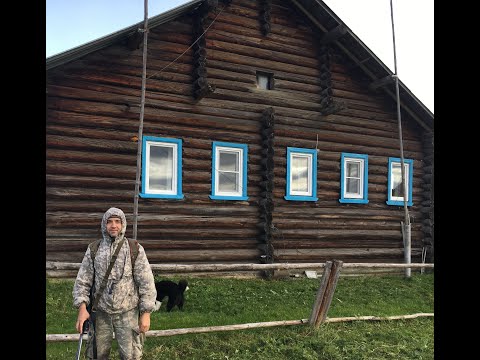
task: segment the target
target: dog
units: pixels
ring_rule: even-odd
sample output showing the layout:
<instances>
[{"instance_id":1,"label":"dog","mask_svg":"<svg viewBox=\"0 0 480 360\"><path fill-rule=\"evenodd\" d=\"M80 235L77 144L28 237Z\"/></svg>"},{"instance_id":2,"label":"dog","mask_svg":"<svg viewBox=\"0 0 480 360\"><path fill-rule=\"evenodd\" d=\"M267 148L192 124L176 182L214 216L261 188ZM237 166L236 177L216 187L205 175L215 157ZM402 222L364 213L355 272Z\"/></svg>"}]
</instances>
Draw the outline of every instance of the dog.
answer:
<instances>
[{"instance_id":1,"label":"dog","mask_svg":"<svg viewBox=\"0 0 480 360\"><path fill-rule=\"evenodd\" d=\"M187 280L181 279L178 284L172 281L168 280L164 280L155 282L157 294L155 305L155 311L159 310L163 300L166 297L168 297L167 307L166 309L169 313L176 305L182 312L185 300L184 293L189 289Z\"/></svg>"}]
</instances>

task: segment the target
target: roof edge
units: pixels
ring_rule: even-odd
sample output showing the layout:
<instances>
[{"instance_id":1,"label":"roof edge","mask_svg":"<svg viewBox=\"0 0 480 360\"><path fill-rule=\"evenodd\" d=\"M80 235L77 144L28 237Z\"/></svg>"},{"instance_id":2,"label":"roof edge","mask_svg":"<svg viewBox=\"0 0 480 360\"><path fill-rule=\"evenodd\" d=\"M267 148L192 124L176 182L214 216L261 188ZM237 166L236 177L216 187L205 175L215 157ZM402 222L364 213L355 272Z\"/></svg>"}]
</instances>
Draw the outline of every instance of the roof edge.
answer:
<instances>
[{"instance_id":1,"label":"roof edge","mask_svg":"<svg viewBox=\"0 0 480 360\"><path fill-rule=\"evenodd\" d=\"M144 21L143 20L135 24L95 40L89 42L71 49L46 58L46 71L79 58L116 42L121 38L126 37L136 32L138 28L143 28ZM148 23L149 27L154 27L169 21L188 11L193 9L200 5L204 0L193 0L188 2L148 19Z\"/></svg>"}]
</instances>

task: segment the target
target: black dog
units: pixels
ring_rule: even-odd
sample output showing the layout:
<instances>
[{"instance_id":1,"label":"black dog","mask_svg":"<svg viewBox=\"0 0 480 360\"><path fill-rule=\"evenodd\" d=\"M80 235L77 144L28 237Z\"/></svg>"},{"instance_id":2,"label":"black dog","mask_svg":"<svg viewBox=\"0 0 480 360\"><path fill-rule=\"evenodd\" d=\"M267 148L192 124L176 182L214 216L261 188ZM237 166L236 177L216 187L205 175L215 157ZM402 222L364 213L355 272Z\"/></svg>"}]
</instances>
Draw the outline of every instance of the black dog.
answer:
<instances>
[{"instance_id":1,"label":"black dog","mask_svg":"<svg viewBox=\"0 0 480 360\"><path fill-rule=\"evenodd\" d=\"M162 281L155 282L156 292L157 290L156 304L155 311L158 311L164 298L168 296L167 308L167 312L169 312L176 306L178 306L179 310L183 310L184 300L185 302L184 293L188 288L188 282L185 280L180 280L178 284L172 281L168 280L164 280Z\"/></svg>"}]
</instances>

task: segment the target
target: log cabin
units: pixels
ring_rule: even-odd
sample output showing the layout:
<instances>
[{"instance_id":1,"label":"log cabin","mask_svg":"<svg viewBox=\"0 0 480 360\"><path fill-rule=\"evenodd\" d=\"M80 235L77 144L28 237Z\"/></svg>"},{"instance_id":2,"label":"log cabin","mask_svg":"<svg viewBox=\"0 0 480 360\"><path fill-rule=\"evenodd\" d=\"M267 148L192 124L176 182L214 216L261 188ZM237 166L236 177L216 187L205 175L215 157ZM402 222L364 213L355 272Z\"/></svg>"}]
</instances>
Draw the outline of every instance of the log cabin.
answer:
<instances>
[{"instance_id":1,"label":"log cabin","mask_svg":"<svg viewBox=\"0 0 480 360\"><path fill-rule=\"evenodd\" d=\"M193 0L149 19L146 32L142 22L46 59L46 261L80 263L88 244L101 236L100 223L104 211L113 206L123 209L127 217L127 237L132 237L132 224L137 223L137 238L145 248L151 264L308 263L337 259L346 262L404 263L402 228L407 210L411 220L411 262L433 262L434 228L434 137L433 114L332 11L320 0ZM145 97L142 109L143 46L147 35ZM400 97L401 135L397 110L396 79ZM403 147L405 188L402 181L400 139ZM138 213L134 220L134 200L137 195ZM62 275L76 276L75 270Z\"/></svg>"}]
</instances>

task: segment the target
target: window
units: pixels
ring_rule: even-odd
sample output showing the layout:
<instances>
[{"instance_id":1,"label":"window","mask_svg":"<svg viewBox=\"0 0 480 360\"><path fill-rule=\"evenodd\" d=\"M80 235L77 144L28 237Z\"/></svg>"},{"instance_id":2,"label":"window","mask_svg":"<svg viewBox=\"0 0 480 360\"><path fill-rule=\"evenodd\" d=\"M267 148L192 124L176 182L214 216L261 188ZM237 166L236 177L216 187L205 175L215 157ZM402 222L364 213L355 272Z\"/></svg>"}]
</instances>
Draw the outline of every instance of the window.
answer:
<instances>
[{"instance_id":1,"label":"window","mask_svg":"<svg viewBox=\"0 0 480 360\"><path fill-rule=\"evenodd\" d=\"M182 141L178 139L157 138L157 137L146 136L142 138L142 191L139 195L144 198L160 198L181 199L184 197L182 193Z\"/></svg>"},{"instance_id":2,"label":"window","mask_svg":"<svg viewBox=\"0 0 480 360\"><path fill-rule=\"evenodd\" d=\"M389 205L393 205L404 206L404 198L403 196L404 190L402 182L401 165L401 159L397 158L389 158L388 171L388 198L386 203ZM412 198L413 170L413 160L408 159L404 159L404 164L406 184L407 194L407 205L409 206L413 205Z\"/></svg>"},{"instance_id":3,"label":"window","mask_svg":"<svg viewBox=\"0 0 480 360\"><path fill-rule=\"evenodd\" d=\"M247 200L247 152L248 150L247 145L221 142L213 142L212 157L212 191L210 198L216 200Z\"/></svg>"},{"instance_id":4,"label":"window","mask_svg":"<svg viewBox=\"0 0 480 360\"><path fill-rule=\"evenodd\" d=\"M368 203L368 155L346 153L342 153L341 156L341 185L340 183L341 196L339 200L340 203L360 203L364 204Z\"/></svg>"},{"instance_id":5,"label":"window","mask_svg":"<svg viewBox=\"0 0 480 360\"><path fill-rule=\"evenodd\" d=\"M272 90L273 88L273 74L264 72L257 71L256 75L257 83L257 88L265 90Z\"/></svg>"},{"instance_id":6,"label":"window","mask_svg":"<svg viewBox=\"0 0 480 360\"><path fill-rule=\"evenodd\" d=\"M287 167L286 190L286 194L284 198L287 200L302 201L315 201L319 199L316 197L317 167L317 150L288 147L287 150Z\"/></svg>"}]
</instances>

